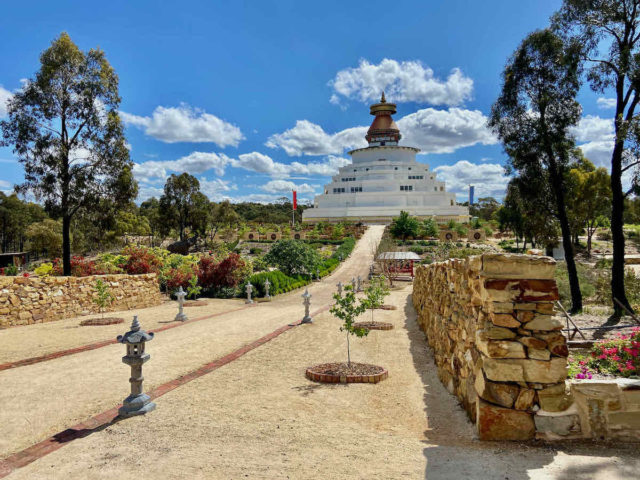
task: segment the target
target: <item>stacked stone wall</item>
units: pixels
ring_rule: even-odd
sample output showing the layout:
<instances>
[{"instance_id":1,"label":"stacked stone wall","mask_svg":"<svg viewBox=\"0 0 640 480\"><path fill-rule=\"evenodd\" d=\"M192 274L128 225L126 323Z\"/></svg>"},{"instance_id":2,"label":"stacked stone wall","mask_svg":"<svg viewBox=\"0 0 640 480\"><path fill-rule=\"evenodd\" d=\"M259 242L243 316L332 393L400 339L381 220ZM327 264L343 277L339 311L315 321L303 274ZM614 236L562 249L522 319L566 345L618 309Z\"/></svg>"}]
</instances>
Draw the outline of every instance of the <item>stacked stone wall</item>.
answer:
<instances>
[{"instance_id":1,"label":"stacked stone wall","mask_svg":"<svg viewBox=\"0 0 640 480\"><path fill-rule=\"evenodd\" d=\"M540 398L565 387L568 351L565 338L561 331L563 324L554 314L554 302L559 297L554 277L555 261L547 257L520 255L486 254L467 259L456 259L418 267L414 283L413 303L418 313L419 322L434 352L439 378L451 393L456 395L476 425L480 439L497 440L524 440L536 437L536 412L540 410Z\"/></svg>"},{"instance_id":2,"label":"stacked stone wall","mask_svg":"<svg viewBox=\"0 0 640 480\"><path fill-rule=\"evenodd\" d=\"M108 285L115 300L108 311L142 308L160 304L163 300L156 274L147 274L143 275L111 275L80 277L0 277L0 327L23 325L53 321L85 314L98 313L100 308L94 303L96 279L100 279Z\"/></svg>"}]
</instances>

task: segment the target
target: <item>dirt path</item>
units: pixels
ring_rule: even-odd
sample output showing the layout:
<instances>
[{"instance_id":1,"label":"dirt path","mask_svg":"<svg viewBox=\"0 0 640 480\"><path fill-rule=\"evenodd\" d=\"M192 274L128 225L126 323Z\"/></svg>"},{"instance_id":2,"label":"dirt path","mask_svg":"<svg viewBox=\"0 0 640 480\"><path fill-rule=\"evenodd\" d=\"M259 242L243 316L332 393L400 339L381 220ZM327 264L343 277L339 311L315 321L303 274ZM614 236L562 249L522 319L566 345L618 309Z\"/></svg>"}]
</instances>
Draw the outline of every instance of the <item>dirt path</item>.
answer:
<instances>
[{"instance_id":1,"label":"dirt path","mask_svg":"<svg viewBox=\"0 0 640 480\"><path fill-rule=\"evenodd\" d=\"M394 323L394 331L376 331L352 344L353 360L381 364L389 369L390 378L376 385L321 385L305 380L304 367L317 363L344 359L346 343L337 320L327 313L318 316L314 324L297 327L226 366L177 389L157 399L158 409L148 416L121 421L70 444L12 474L9 478L21 479L62 478L66 480L115 478L210 479L246 478L337 479L395 479L402 478L438 480L459 478L480 479L636 479L640 462L635 451L577 444L563 449L542 445L474 441L473 428L463 412L437 379L434 364L414 317L409 287L392 293L389 303L399 305L399 310L376 312L377 320Z\"/></svg>"},{"instance_id":2,"label":"dirt path","mask_svg":"<svg viewBox=\"0 0 640 480\"><path fill-rule=\"evenodd\" d=\"M128 393L128 367L120 361L124 351L122 345L115 344L98 349L15 369L0 371L0 459L24 448L89 417L117 405ZM152 358L145 366L145 388L150 389L173 379L245 345L287 323L301 318L304 313L299 292L277 297L274 301L158 333L148 348ZM366 274L372 257L371 246L382 234L383 227L371 227L357 244L351 256L329 277L309 287L312 296L312 311L330 303L337 281L347 282L354 276ZM147 313L145 309L139 313L142 326L147 329ZM116 325L118 334L126 330L123 325ZM24 329L25 334L37 331L30 326ZM175 307L170 305L171 315L175 315ZM232 308L237 308L238 302L232 302ZM155 315L159 306L150 311Z\"/></svg>"}]
</instances>

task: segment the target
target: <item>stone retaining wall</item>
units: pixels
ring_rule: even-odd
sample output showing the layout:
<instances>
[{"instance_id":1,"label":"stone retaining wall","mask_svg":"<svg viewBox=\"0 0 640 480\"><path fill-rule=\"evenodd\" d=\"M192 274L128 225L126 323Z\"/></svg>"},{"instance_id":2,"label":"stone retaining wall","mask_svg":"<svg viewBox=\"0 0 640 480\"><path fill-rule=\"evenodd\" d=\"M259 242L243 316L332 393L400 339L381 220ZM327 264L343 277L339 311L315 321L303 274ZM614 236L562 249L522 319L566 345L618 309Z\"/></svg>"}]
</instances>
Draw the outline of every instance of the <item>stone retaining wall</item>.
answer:
<instances>
[{"instance_id":1,"label":"stone retaining wall","mask_svg":"<svg viewBox=\"0 0 640 480\"><path fill-rule=\"evenodd\" d=\"M413 303L418 313L418 320L433 349L440 379L451 393L457 396L476 425L480 439L497 440L525 440L536 437L535 412L539 410L540 398L564 387L568 351L565 338L560 331L564 323L554 316L554 302L559 297L554 277L555 261L547 257L520 255L485 254L467 259L456 259L418 267L414 283Z\"/></svg>"},{"instance_id":2,"label":"stone retaining wall","mask_svg":"<svg viewBox=\"0 0 640 480\"><path fill-rule=\"evenodd\" d=\"M115 300L108 310L110 311L149 307L160 304L163 300L159 290L157 274L135 275L120 274L83 277L8 277L0 276L0 327L4 327L46 322L92 313L98 313L99 309L93 301L95 294L95 282L99 278L108 284Z\"/></svg>"}]
</instances>

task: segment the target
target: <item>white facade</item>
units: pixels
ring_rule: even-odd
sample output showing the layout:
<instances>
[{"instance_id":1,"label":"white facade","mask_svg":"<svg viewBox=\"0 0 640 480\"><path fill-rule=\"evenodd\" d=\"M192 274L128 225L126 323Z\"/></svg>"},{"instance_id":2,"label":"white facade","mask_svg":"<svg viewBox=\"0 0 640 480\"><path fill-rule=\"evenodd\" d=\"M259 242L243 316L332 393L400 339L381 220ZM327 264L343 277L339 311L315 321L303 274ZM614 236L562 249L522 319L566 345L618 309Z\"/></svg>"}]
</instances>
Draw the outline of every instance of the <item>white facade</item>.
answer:
<instances>
[{"instance_id":1,"label":"white facade","mask_svg":"<svg viewBox=\"0 0 640 480\"><path fill-rule=\"evenodd\" d=\"M414 216L425 218L435 217L437 221L444 222L452 219L462 222L468 221L468 207L457 206L455 194L446 192L445 183L437 179L435 173L430 171L428 165L416 161L417 148L401 146L397 142L401 136L389 114L377 112L378 116L383 115L388 117L385 132L395 128L397 134L389 136L374 135L382 130L374 128L377 118L368 133L369 147L350 151L352 163L339 169L339 173L332 177L331 183L325 185L323 194L315 196L314 207L303 211L303 221L308 222L328 221L335 222L344 220L388 223L403 210ZM371 107L383 105L387 111L392 110L386 106L392 106L395 114L395 105L382 102Z\"/></svg>"}]
</instances>

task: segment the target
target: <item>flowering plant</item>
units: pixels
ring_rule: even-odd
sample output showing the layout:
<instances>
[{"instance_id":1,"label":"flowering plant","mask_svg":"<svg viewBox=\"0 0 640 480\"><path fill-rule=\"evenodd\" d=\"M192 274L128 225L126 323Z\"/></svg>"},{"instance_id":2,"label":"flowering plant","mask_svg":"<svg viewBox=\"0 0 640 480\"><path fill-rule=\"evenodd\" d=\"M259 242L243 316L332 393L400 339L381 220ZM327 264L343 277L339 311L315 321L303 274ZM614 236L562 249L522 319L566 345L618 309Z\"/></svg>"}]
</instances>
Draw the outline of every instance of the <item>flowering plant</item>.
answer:
<instances>
[{"instance_id":1,"label":"flowering plant","mask_svg":"<svg viewBox=\"0 0 640 480\"><path fill-rule=\"evenodd\" d=\"M569 376L580 379L590 379L594 373L626 377L640 375L640 327L635 327L630 334L619 334L614 338L598 342L592 347L589 357L576 357L571 360Z\"/></svg>"}]
</instances>

